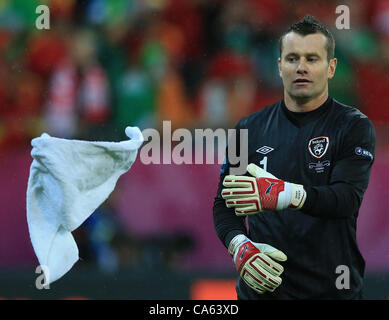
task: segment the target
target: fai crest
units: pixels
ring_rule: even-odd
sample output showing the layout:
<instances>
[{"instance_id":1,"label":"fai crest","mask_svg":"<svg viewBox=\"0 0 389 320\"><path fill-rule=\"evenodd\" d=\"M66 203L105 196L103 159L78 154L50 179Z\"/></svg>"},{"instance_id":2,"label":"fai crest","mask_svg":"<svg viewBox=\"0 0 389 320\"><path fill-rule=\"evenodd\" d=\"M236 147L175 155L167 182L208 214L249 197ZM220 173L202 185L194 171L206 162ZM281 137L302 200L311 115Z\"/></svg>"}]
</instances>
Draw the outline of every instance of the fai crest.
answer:
<instances>
[{"instance_id":1,"label":"fai crest","mask_svg":"<svg viewBox=\"0 0 389 320\"><path fill-rule=\"evenodd\" d=\"M324 156L328 149L329 145L329 138L324 136L320 136L322 137L317 137L310 140L308 144L308 148L311 155L318 159Z\"/></svg>"}]
</instances>

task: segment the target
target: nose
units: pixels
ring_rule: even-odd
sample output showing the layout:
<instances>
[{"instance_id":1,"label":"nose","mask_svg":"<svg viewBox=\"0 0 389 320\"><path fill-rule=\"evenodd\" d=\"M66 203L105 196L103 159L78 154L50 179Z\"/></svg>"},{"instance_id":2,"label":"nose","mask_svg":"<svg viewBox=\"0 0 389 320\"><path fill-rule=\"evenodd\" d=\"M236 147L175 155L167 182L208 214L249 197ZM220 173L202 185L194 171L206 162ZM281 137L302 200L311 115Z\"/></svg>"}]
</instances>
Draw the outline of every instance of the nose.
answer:
<instances>
[{"instance_id":1,"label":"nose","mask_svg":"<svg viewBox=\"0 0 389 320\"><path fill-rule=\"evenodd\" d=\"M306 74L308 70L307 71L307 67L306 62L304 58L301 58L299 61L299 63L297 67L297 73L300 74Z\"/></svg>"}]
</instances>

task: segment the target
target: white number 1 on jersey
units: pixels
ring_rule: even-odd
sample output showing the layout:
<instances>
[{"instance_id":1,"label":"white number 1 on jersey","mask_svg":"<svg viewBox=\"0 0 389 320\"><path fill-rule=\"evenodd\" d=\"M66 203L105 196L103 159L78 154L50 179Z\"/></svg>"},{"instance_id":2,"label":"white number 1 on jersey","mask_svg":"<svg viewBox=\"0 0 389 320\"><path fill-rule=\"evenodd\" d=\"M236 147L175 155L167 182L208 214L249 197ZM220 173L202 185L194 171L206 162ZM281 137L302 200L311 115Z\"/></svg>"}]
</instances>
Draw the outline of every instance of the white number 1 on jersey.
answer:
<instances>
[{"instance_id":1,"label":"white number 1 on jersey","mask_svg":"<svg viewBox=\"0 0 389 320\"><path fill-rule=\"evenodd\" d=\"M260 160L260 164L263 165L263 168L266 172L267 170L267 159L268 159L266 155L261 162Z\"/></svg>"}]
</instances>

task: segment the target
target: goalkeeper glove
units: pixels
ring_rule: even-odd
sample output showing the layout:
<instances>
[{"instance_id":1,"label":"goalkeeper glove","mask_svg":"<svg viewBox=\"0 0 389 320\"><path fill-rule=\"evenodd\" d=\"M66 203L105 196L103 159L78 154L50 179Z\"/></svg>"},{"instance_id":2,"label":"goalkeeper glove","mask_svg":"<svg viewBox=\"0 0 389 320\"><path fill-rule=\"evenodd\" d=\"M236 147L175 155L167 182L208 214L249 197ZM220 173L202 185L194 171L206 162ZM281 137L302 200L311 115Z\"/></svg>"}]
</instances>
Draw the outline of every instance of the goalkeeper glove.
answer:
<instances>
[{"instance_id":1,"label":"goalkeeper glove","mask_svg":"<svg viewBox=\"0 0 389 320\"><path fill-rule=\"evenodd\" d=\"M273 260L274 259L278 261L286 261L287 257L283 252L269 245L260 243L254 243L241 233L231 240L228 250L232 257L237 271L247 285L261 295L267 291L272 292L281 284L282 280L280 276L284 270L282 266Z\"/></svg>"},{"instance_id":2,"label":"goalkeeper glove","mask_svg":"<svg viewBox=\"0 0 389 320\"><path fill-rule=\"evenodd\" d=\"M226 206L230 208L234 206L236 215L240 216L245 215L257 214L258 212L280 210L288 208L297 210L301 208L305 202L306 196L306 192L302 185L287 182L279 179L263 169L253 164L248 164L247 171L254 177L242 176L237 176L229 175L224 178L223 185L228 189L223 189L221 193L222 197L226 200Z\"/></svg>"}]
</instances>

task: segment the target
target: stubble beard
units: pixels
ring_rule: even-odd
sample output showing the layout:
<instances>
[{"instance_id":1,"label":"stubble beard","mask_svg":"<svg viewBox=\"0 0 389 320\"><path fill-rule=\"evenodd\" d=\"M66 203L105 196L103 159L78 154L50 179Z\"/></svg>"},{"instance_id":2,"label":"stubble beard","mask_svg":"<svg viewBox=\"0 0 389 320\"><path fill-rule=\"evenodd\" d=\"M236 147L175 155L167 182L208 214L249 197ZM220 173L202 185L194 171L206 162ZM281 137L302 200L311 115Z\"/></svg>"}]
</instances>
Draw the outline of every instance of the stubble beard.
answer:
<instances>
[{"instance_id":1,"label":"stubble beard","mask_svg":"<svg viewBox=\"0 0 389 320\"><path fill-rule=\"evenodd\" d=\"M315 99L325 92L325 87L321 89L323 90L310 90L306 92L294 93L293 90L288 91L288 94L292 100L294 100L297 104L302 105L303 105L309 102L310 101Z\"/></svg>"},{"instance_id":2,"label":"stubble beard","mask_svg":"<svg viewBox=\"0 0 389 320\"><path fill-rule=\"evenodd\" d=\"M305 104L316 97L317 95L313 94L315 93L308 94L310 93L300 94L295 94L291 91L287 93L291 98L293 100L298 104L300 105Z\"/></svg>"}]
</instances>

